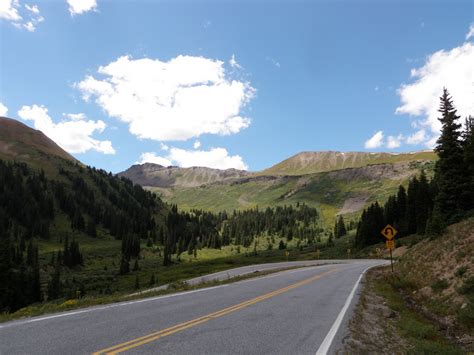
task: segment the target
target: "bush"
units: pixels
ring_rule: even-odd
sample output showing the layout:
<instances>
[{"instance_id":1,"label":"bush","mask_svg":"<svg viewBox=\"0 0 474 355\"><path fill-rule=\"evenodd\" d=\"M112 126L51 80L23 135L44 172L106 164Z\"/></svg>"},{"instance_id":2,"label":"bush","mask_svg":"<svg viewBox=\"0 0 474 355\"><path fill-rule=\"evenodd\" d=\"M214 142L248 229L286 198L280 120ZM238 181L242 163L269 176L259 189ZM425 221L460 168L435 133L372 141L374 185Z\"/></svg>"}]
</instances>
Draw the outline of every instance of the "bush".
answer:
<instances>
[{"instance_id":1,"label":"bush","mask_svg":"<svg viewBox=\"0 0 474 355\"><path fill-rule=\"evenodd\" d=\"M463 277L466 272L467 272L468 268L466 266L462 266L458 268L455 273L455 276L460 277L460 278Z\"/></svg>"},{"instance_id":2,"label":"bush","mask_svg":"<svg viewBox=\"0 0 474 355\"><path fill-rule=\"evenodd\" d=\"M432 290L436 292L440 292L445 289L449 287L449 284L447 280L445 279L439 279L431 285Z\"/></svg>"},{"instance_id":3,"label":"bush","mask_svg":"<svg viewBox=\"0 0 474 355\"><path fill-rule=\"evenodd\" d=\"M469 296L473 296L474 294L474 276L472 276L465 280L463 284L458 290L459 293L465 295Z\"/></svg>"}]
</instances>

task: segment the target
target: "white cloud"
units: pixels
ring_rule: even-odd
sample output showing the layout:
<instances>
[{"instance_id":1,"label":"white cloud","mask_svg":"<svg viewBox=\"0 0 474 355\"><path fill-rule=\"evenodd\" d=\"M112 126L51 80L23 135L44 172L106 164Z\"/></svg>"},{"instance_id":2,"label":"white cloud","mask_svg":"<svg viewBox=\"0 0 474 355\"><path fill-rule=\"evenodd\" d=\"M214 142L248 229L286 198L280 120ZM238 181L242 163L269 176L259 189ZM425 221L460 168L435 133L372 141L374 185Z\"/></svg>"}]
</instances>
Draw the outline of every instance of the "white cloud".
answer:
<instances>
[{"instance_id":1,"label":"white cloud","mask_svg":"<svg viewBox=\"0 0 474 355\"><path fill-rule=\"evenodd\" d=\"M366 149L373 149L381 147L383 143L383 140L384 136L383 131L378 131L370 138L366 141L364 145Z\"/></svg>"},{"instance_id":2,"label":"white cloud","mask_svg":"<svg viewBox=\"0 0 474 355\"><path fill-rule=\"evenodd\" d=\"M474 78L474 44L466 42L462 45L447 51L443 50L438 51L428 56L424 65L419 68L412 69L411 76L415 81L409 84L404 84L397 90L401 100L401 105L397 108L396 113L423 117L415 123L415 127L424 127L429 129L432 134L425 133L425 139L432 139L432 136L438 136L441 126L438 117L439 98L442 94L443 86L448 89L453 98L455 106L462 117L466 116L474 112L474 104L472 86ZM418 131L416 134L422 135Z\"/></svg>"},{"instance_id":3,"label":"white cloud","mask_svg":"<svg viewBox=\"0 0 474 355\"><path fill-rule=\"evenodd\" d=\"M6 117L7 115L8 109L1 101L0 103L0 116Z\"/></svg>"},{"instance_id":4,"label":"white cloud","mask_svg":"<svg viewBox=\"0 0 474 355\"><path fill-rule=\"evenodd\" d=\"M72 16L81 14L85 13L89 11L93 11L97 9L97 4L96 0L67 0L67 2L69 6L69 11L71 15Z\"/></svg>"},{"instance_id":5,"label":"white cloud","mask_svg":"<svg viewBox=\"0 0 474 355\"><path fill-rule=\"evenodd\" d=\"M0 18L4 19L11 22L16 28L22 29L26 29L27 31L34 32L36 29L36 25L44 21L44 17L40 16L40 11L37 5L31 5L25 4L24 7L25 11L22 7L19 0L0 0Z\"/></svg>"},{"instance_id":6,"label":"white cloud","mask_svg":"<svg viewBox=\"0 0 474 355\"><path fill-rule=\"evenodd\" d=\"M129 131L137 137L162 141L185 140L205 134L214 134L227 135L236 133L249 126L250 120L242 115L241 111L254 95L255 91L249 83L233 80L226 75L222 61L198 57L181 55L166 62L145 58L135 60L128 56L124 56L109 64L99 68L98 73L105 78L99 79L89 76L75 85L82 93L86 101L92 98L109 115L129 124Z\"/></svg>"},{"instance_id":7,"label":"white cloud","mask_svg":"<svg viewBox=\"0 0 474 355\"><path fill-rule=\"evenodd\" d=\"M79 113L75 114L71 113L63 113L63 115L70 119L74 121L80 120L84 120L87 119L86 115L83 113Z\"/></svg>"},{"instance_id":8,"label":"white cloud","mask_svg":"<svg viewBox=\"0 0 474 355\"><path fill-rule=\"evenodd\" d=\"M400 147L402 143L403 138L405 138L401 134L397 136L389 136L388 135L386 144L387 148L392 149L394 149Z\"/></svg>"},{"instance_id":9,"label":"white cloud","mask_svg":"<svg viewBox=\"0 0 474 355\"><path fill-rule=\"evenodd\" d=\"M81 120L63 121L58 123L54 123L48 113L48 109L43 106L33 105L31 106L23 106L18 112L19 117L27 121L32 121L35 128L40 130L68 152L73 153L83 153L89 150L94 150L106 154L116 154L111 142L107 140L101 141L91 137L94 132L102 133L106 126L103 121Z\"/></svg>"},{"instance_id":10,"label":"white cloud","mask_svg":"<svg viewBox=\"0 0 474 355\"><path fill-rule=\"evenodd\" d=\"M230 66L233 68L238 69L242 69L242 66L236 61L235 56L233 53L232 56L230 60L229 61Z\"/></svg>"},{"instance_id":11,"label":"white cloud","mask_svg":"<svg viewBox=\"0 0 474 355\"><path fill-rule=\"evenodd\" d=\"M428 138L428 137L425 130L423 129L421 129L419 130L408 137L407 136L406 142L407 144L414 145L420 144L425 142Z\"/></svg>"},{"instance_id":12,"label":"white cloud","mask_svg":"<svg viewBox=\"0 0 474 355\"><path fill-rule=\"evenodd\" d=\"M469 39L474 38L474 24L473 22L470 26L470 27L467 34L466 35L465 39L467 40L471 40Z\"/></svg>"},{"instance_id":13,"label":"white cloud","mask_svg":"<svg viewBox=\"0 0 474 355\"><path fill-rule=\"evenodd\" d=\"M200 141L196 140L193 145L193 148L196 149L200 148L201 146L201 145Z\"/></svg>"},{"instance_id":14,"label":"white cloud","mask_svg":"<svg viewBox=\"0 0 474 355\"><path fill-rule=\"evenodd\" d=\"M161 143L160 144L160 149L164 151L168 151L169 150L169 146L165 144Z\"/></svg>"},{"instance_id":15,"label":"white cloud","mask_svg":"<svg viewBox=\"0 0 474 355\"><path fill-rule=\"evenodd\" d=\"M173 165L170 160L167 159L156 155L155 153L151 152L146 152L142 154L141 155L139 159L136 163L137 164L151 163L161 165L167 167Z\"/></svg>"},{"instance_id":16,"label":"white cloud","mask_svg":"<svg viewBox=\"0 0 474 355\"><path fill-rule=\"evenodd\" d=\"M20 6L19 1L15 0L0 0L0 18L11 21L20 21L23 19L20 15L18 10Z\"/></svg>"},{"instance_id":17,"label":"white cloud","mask_svg":"<svg viewBox=\"0 0 474 355\"><path fill-rule=\"evenodd\" d=\"M171 147L169 152L165 157L161 157L152 152L144 153L140 156L139 164L140 163L150 162L159 164L164 166L175 165L182 167L200 166L218 169L228 169L233 168L247 171L248 167L244 162L241 156L237 155L231 156L225 148L213 148L208 151L196 150L187 150Z\"/></svg>"},{"instance_id":18,"label":"white cloud","mask_svg":"<svg viewBox=\"0 0 474 355\"><path fill-rule=\"evenodd\" d=\"M29 11L35 14L39 14L40 13L39 9L37 5L31 5L31 6L27 4L25 4L25 8Z\"/></svg>"}]
</instances>

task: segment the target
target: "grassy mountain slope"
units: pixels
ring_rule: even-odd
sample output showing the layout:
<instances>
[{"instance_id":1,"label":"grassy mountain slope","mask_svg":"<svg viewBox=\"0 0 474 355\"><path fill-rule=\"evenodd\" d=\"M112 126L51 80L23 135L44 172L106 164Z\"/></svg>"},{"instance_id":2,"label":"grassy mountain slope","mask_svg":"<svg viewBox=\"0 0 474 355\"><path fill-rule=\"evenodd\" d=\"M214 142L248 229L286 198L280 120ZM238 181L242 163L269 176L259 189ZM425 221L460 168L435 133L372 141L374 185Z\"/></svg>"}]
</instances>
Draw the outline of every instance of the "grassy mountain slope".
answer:
<instances>
[{"instance_id":1,"label":"grassy mountain slope","mask_svg":"<svg viewBox=\"0 0 474 355\"><path fill-rule=\"evenodd\" d=\"M302 175L349 168L354 168L361 167L373 164L380 164L406 162L421 160L437 160L436 154L431 151L427 151L408 153L378 153L322 151L324 152L302 152L291 157L259 173L261 175Z\"/></svg>"},{"instance_id":2,"label":"grassy mountain slope","mask_svg":"<svg viewBox=\"0 0 474 355\"><path fill-rule=\"evenodd\" d=\"M423 305L426 311L448 328L454 328L468 333L474 338L474 217L448 227L443 235L435 239L425 239L408 249L401 258L397 270L403 279L403 285L417 304Z\"/></svg>"},{"instance_id":3,"label":"grassy mountain slope","mask_svg":"<svg viewBox=\"0 0 474 355\"><path fill-rule=\"evenodd\" d=\"M118 174L119 176L123 176L143 186L149 186L166 188L171 187L194 187L219 181L223 181L229 179L248 176L250 173L241 170L231 169L223 170L200 167L181 168L174 166L166 167L156 164L147 163L140 165L134 165L125 171Z\"/></svg>"},{"instance_id":4,"label":"grassy mountain slope","mask_svg":"<svg viewBox=\"0 0 474 355\"><path fill-rule=\"evenodd\" d=\"M409 178L419 173L422 167L429 171L433 166L433 162L429 160L420 162L400 162L392 164L383 164L298 176L252 176L244 178L239 178L191 188L175 188L169 189L149 188L161 194L166 201L176 203L183 209L191 209L195 208L216 211L240 209L245 209L257 206L262 207L303 202L311 206L321 208L327 223L332 223L334 216L338 213L349 214L356 213L368 204L377 200L382 201L397 190L399 185L407 183Z\"/></svg>"},{"instance_id":5,"label":"grassy mountain slope","mask_svg":"<svg viewBox=\"0 0 474 355\"><path fill-rule=\"evenodd\" d=\"M65 162L72 162L74 163L79 162L40 131L33 129L18 121L0 116L0 159L7 160L12 160L24 162L35 168L42 168L48 174L56 175L58 166Z\"/></svg>"}]
</instances>

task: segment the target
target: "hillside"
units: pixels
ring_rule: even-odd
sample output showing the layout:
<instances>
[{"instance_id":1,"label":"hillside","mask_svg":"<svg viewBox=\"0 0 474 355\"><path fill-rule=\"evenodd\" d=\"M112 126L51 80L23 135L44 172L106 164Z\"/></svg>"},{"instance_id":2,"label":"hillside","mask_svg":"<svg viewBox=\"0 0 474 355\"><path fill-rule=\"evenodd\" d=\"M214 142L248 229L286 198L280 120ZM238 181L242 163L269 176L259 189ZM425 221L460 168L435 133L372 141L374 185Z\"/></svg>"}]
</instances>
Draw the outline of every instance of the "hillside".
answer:
<instances>
[{"instance_id":1,"label":"hillside","mask_svg":"<svg viewBox=\"0 0 474 355\"><path fill-rule=\"evenodd\" d=\"M382 164L406 162L421 160L437 160L437 155L431 151L427 151L408 153L379 153L323 151L321 152L301 152L259 173L261 175L299 175L316 173L351 168L355 168L375 164Z\"/></svg>"},{"instance_id":2,"label":"hillside","mask_svg":"<svg viewBox=\"0 0 474 355\"><path fill-rule=\"evenodd\" d=\"M397 272L401 274L413 300L418 304L423 305L425 311L429 313L449 329L453 328L469 333L474 338L474 217L456 224L451 225L443 235L435 239L425 239L410 248L403 254L397 267Z\"/></svg>"},{"instance_id":3,"label":"hillside","mask_svg":"<svg viewBox=\"0 0 474 355\"><path fill-rule=\"evenodd\" d=\"M164 200L173 203L177 203L182 209L203 209L216 212L224 210L245 209L257 206L263 208L269 206L294 204L298 202L303 202L310 206L321 208L325 220L332 225L334 216L339 213L348 214L356 213L368 204L377 200L382 201L395 192L400 184L406 184L411 177L419 173L422 167L429 171L433 169L433 164L430 160L419 162L401 162L390 164L383 164L298 176L250 176L243 178L237 178L192 188L173 188L169 189L151 188L151 190L161 194Z\"/></svg>"},{"instance_id":4,"label":"hillside","mask_svg":"<svg viewBox=\"0 0 474 355\"><path fill-rule=\"evenodd\" d=\"M0 116L0 159L20 161L28 164L37 168L43 168L48 173L56 173L57 166L62 161L79 162L60 147L53 141L40 131L33 129L18 121Z\"/></svg>"},{"instance_id":5,"label":"hillside","mask_svg":"<svg viewBox=\"0 0 474 355\"><path fill-rule=\"evenodd\" d=\"M165 188L176 187L195 187L219 181L223 181L234 178L244 177L250 175L247 171L232 169L223 170L201 167L180 168L175 166L166 167L156 164L147 163L140 165L134 165L125 171L118 174L119 176L123 176L143 186L148 186Z\"/></svg>"}]
</instances>

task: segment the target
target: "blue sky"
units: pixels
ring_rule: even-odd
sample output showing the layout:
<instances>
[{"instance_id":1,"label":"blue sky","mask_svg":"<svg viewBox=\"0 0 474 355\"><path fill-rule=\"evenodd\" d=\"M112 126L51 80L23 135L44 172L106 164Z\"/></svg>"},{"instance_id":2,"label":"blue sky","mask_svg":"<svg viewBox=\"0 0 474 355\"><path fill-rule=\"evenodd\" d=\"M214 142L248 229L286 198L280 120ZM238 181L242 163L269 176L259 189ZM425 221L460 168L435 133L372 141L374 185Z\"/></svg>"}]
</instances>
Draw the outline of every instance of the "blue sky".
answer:
<instances>
[{"instance_id":1,"label":"blue sky","mask_svg":"<svg viewBox=\"0 0 474 355\"><path fill-rule=\"evenodd\" d=\"M149 161L183 166L200 165L223 168L233 167L260 170L301 151L313 150L370 151L411 151L431 148L439 130L436 119L437 98L443 85L448 87L461 114L473 113L472 84L474 78L473 9L470 1L189 1L0 0L0 112L42 130L84 163L118 172L137 162Z\"/></svg>"}]
</instances>

